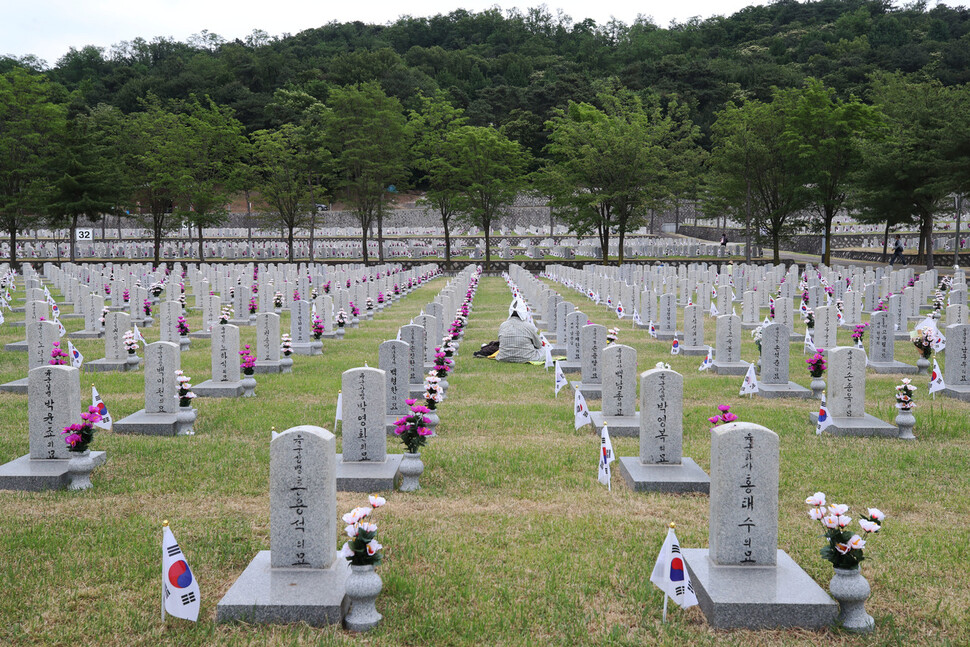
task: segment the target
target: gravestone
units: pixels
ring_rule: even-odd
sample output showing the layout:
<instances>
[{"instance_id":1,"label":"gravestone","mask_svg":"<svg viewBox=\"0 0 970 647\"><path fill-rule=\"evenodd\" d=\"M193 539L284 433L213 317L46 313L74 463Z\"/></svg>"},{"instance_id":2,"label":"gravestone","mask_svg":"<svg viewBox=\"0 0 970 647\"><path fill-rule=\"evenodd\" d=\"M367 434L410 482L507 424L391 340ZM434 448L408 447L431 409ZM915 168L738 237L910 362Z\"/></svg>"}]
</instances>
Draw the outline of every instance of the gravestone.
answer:
<instances>
[{"instance_id":1,"label":"gravestone","mask_svg":"<svg viewBox=\"0 0 970 647\"><path fill-rule=\"evenodd\" d=\"M836 306L825 306L815 309L815 323L813 339L816 348L826 351L837 346L837 310Z\"/></svg>"},{"instance_id":2,"label":"gravestone","mask_svg":"<svg viewBox=\"0 0 970 647\"><path fill-rule=\"evenodd\" d=\"M318 627L341 623L350 603L345 596L345 581L350 570L348 559L336 556L337 522L335 437L327 429L306 425L291 428L273 438L270 444L270 550L259 552L217 605L216 623L239 621L256 624L306 623Z\"/></svg>"},{"instance_id":3,"label":"gravestone","mask_svg":"<svg viewBox=\"0 0 970 647\"><path fill-rule=\"evenodd\" d=\"M180 369L180 353L178 344L160 341L147 345L144 349L145 373L144 408L113 423L113 431L117 433L126 433L173 436L179 434L180 424L178 420L179 406L177 395L178 390L175 371Z\"/></svg>"},{"instance_id":4,"label":"gravestone","mask_svg":"<svg viewBox=\"0 0 970 647\"><path fill-rule=\"evenodd\" d=\"M875 311L870 314L870 325L866 332L869 338L868 368L876 373L883 374L888 373L913 374L917 373L917 367L898 361L894 359L895 336L892 331L892 326L889 313L885 311Z\"/></svg>"},{"instance_id":5,"label":"gravestone","mask_svg":"<svg viewBox=\"0 0 970 647\"><path fill-rule=\"evenodd\" d=\"M608 425L610 436L636 436L640 429L640 414L636 412L637 351L629 346L614 343L606 346L602 353L602 362L603 366L601 411L590 411L590 418L595 431L599 434L604 424Z\"/></svg>"},{"instance_id":6,"label":"gravestone","mask_svg":"<svg viewBox=\"0 0 970 647\"><path fill-rule=\"evenodd\" d=\"M560 368L564 374L573 374L581 372L582 365L581 358L582 354L581 343L581 329L586 325L588 318L586 314L581 311L576 310L566 315L566 360L560 362Z\"/></svg>"},{"instance_id":7,"label":"gravestone","mask_svg":"<svg viewBox=\"0 0 970 647\"><path fill-rule=\"evenodd\" d=\"M741 331L740 318L735 315L728 315L722 314L717 317L714 359L711 371L719 375L745 375L748 369L749 364L740 360L741 344Z\"/></svg>"},{"instance_id":8,"label":"gravestone","mask_svg":"<svg viewBox=\"0 0 970 647\"><path fill-rule=\"evenodd\" d=\"M21 457L0 466L0 489L10 490L37 491L65 488L69 484L68 463L73 454L69 451L62 432L65 427L81 422L80 374L78 369L61 365L47 365L31 369L28 373L27 408L29 453ZM104 451L90 451L96 465L102 465L107 459Z\"/></svg>"},{"instance_id":9,"label":"gravestone","mask_svg":"<svg viewBox=\"0 0 970 647\"><path fill-rule=\"evenodd\" d=\"M689 492L708 492L710 480L705 472L690 458L682 456L683 430L683 376L671 370L654 368L640 374L640 425L638 430L640 453L639 457L619 457L620 473L630 488L636 491Z\"/></svg>"},{"instance_id":10,"label":"gravestone","mask_svg":"<svg viewBox=\"0 0 970 647\"><path fill-rule=\"evenodd\" d=\"M385 429L388 435L393 434L396 420L410 412L405 402L409 397L410 372L409 361L409 347L406 342L398 340L389 340L380 344L378 353L379 363L379 368L385 372L386 380L386 396Z\"/></svg>"},{"instance_id":11,"label":"gravestone","mask_svg":"<svg viewBox=\"0 0 970 647\"><path fill-rule=\"evenodd\" d=\"M947 306L945 313L946 319L946 325L963 324L970 323L970 310L967 305L960 303L955 303L952 305Z\"/></svg>"},{"instance_id":12,"label":"gravestone","mask_svg":"<svg viewBox=\"0 0 970 647\"><path fill-rule=\"evenodd\" d=\"M341 491L368 492L393 489L402 454L387 454L387 438L385 425L386 405L386 376L383 370L365 367L346 370L342 375L342 444L342 454L337 454L337 489Z\"/></svg>"},{"instance_id":13,"label":"gravestone","mask_svg":"<svg viewBox=\"0 0 970 647\"><path fill-rule=\"evenodd\" d=\"M707 355L708 348L704 343L704 316L705 314L699 305L689 305L684 308L684 339L681 345L681 354L691 356Z\"/></svg>"},{"instance_id":14,"label":"gravestone","mask_svg":"<svg viewBox=\"0 0 970 647\"><path fill-rule=\"evenodd\" d=\"M34 321L27 324L26 329L26 339L25 343L28 359L28 376L30 370L42 366L49 365L54 342L59 341L59 329L53 321ZM0 385L0 392L16 393L23 395L28 393L29 377L26 377Z\"/></svg>"},{"instance_id":15,"label":"gravestone","mask_svg":"<svg viewBox=\"0 0 970 647\"><path fill-rule=\"evenodd\" d=\"M970 324L953 324L945 327L946 345L944 351L944 380L946 385L942 395L970 402Z\"/></svg>"},{"instance_id":16,"label":"gravestone","mask_svg":"<svg viewBox=\"0 0 970 647\"><path fill-rule=\"evenodd\" d=\"M280 344L280 316L272 312L261 312L256 314L256 350L254 354L256 361L254 369L256 374L277 373L282 372Z\"/></svg>"},{"instance_id":17,"label":"gravestone","mask_svg":"<svg viewBox=\"0 0 970 647\"><path fill-rule=\"evenodd\" d=\"M676 296L670 292L660 297L659 314L659 324L657 327L657 338L661 340L671 340L680 333L676 330L677 318L677 313Z\"/></svg>"},{"instance_id":18,"label":"gravestone","mask_svg":"<svg viewBox=\"0 0 970 647\"><path fill-rule=\"evenodd\" d=\"M131 330L131 319L129 314L125 312L109 312L105 318L105 357L84 364L87 370L102 372L107 371L119 371L124 372L138 369L140 362L137 354L129 356L124 343L124 335ZM133 358L134 361L129 362L129 358Z\"/></svg>"},{"instance_id":19,"label":"gravestone","mask_svg":"<svg viewBox=\"0 0 970 647\"><path fill-rule=\"evenodd\" d=\"M854 347L837 347L828 351L828 378L826 396L830 425L823 430L829 434L839 436L873 436L898 437L898 429L893 425L880 420L865 412L866 366L866 354L864 350ZM817 423L818 413L812 413L811 418L813 426Z\"/></svg>"},{"instance_id":20,"label":"gravestone","mask_svg":"<svg viewBox=\"0 0 970 647\"><path fill-rule=\"evenodd\" d=\"M160 340L176 343L180 342L180 336L178 332L178 319L182 311L180 302L175 301L164 301L156 306L156 312L159 325Z\"/></svg>"},{"instance_id":21,"label":"gravestone","mask_svg":"<svg viewBox=\"0 0 970 647\"><path fill-rule=\"evenodd\" d=\"M772 430L751 423L737 422L711 428L711 460L708 549L681 549L700 608L709 624L716 629L741 628L757 629L795 627L817 629L832 625L838 612L838 604L783 551L777 548L778 528L779 438Z\"/></svg>"},{"instance_id":22,"label":"gravestone","mask_svg":"<svg viewBox=\"0 0 970 647\"><path fill-rule=\"evenodd\" d=\"M789 380L790 339L787 327L774 323L763 327L761 345L761 369L757 395L760 397L773 398L789 397L794 398L809 398L813 396L811 391Z\"/></svg>"},{"instance_id":23,"label":"gravestone","mask_svg":"<svg viewBox=\"0 0 970 647\"><path fill-rule=\"evenodd\" d=\"M69 333L68 337L75 339L93 339L100 338L103 334L101 320L104 309L104 298L97 294L91 294L87 298L84 315L85 325L84 329L80 331Z\"/></svg>"},{"instance_id":24,"label":"gravestone","mask_svg":"<svg viewBox=\"0 0 970 647\"><path fill-rule=\"evenodd\" d=\"M299 355L309 356L313 354L314 349L311 342L311 329L312 325L311 310L311 305L308 301L300 300L292 303L290 307L290 323L291 345L293 353Z\"/></svg>"},{"instance_id":25,"label":"gravestone","mask_svg":"<svg viewBox=\"0 0 970 647\"><path fill-rule=\"evenodd\" d=\"M602 352L606 345L606 327L598 324L590 324L582 327L580 334L581 360L581 380L571 382L572 386L580 390L586 399L600 399L602 395L602 386L603 364Z\"/></svg>"},{"instance_id":26,"label":"gravestone","mask_svg":"<svg viewBox=\"0 0 970 647\"><path fill-rule=\"evenodd\" d=\"M407 360L409 369L409 392L411 397L421 397L424 393L424 331L423 327L411 324L400 327L400 340L408 344Z\"/></svg>"},{"instance_id":27,"label":"gravestone","mask_svg":"<svg viewBox=\"0 0 970 647\"><path fill-rule=\"evenodd\" d=\"M240 397L244 391L240 377L240 354L239 328L231 324L220 324L213 328L211 340L211 366L212 378L194 386L193 390L198 397Z\"/></svg>"}]
</instances>

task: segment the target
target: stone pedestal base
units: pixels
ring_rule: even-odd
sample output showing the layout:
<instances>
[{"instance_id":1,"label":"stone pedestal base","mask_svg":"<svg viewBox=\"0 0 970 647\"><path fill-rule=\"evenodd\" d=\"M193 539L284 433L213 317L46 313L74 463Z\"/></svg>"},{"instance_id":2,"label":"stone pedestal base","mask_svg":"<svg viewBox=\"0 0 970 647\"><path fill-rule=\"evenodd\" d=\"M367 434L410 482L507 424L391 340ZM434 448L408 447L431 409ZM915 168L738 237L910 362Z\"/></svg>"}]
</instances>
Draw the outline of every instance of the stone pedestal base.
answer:
<instances>
[{"instance_id":1,"label":"stone pedestal base","mask_svg":"<svg viewBox=\"0 0 970 647\"><path fill-rule=\"evenodd\" d=\"M179 426L176 413L148 413L143 409L113 423L113 431L117 433L126 433L159 436L174 436L178 434Z\"/></svg>"},{"instance_id":2,"label":"stone pedestal base","mask_svg":"<svg viewBox=\"0 0 970 647\"><path fill-rule=\"evenodd\" d=\"M570 381L570 385L574 388L579 389L583 396L587 400L600 400L602 397L602 384L585 384L581 381Z\"/></svg>"},{"instance_id":3,"label":"stone pedestal base","mask_svg":"<svg viewBox=\"0 0 970 647\"><path fill-rule=\"evenodd\" d=\"M610 436L633 437L639 437L640 427L640 412L635 412L634 416L605 416L602 411L591 411L590 414L591 421L596 433L600 433L603 427L604 423L608 426Z\"/></svg>"},{"instance_id":4,"label":"stone pedestal base","mask_svg":"<svg viewBox=\"0 0 970 647\"><path fill-rule=\"evenodd\" d=\"M680 354L688 356L706 356L708 351L708 346L688 346L680 345Z\"/></svg>"},{"instance_id":5,"label":"stone pedestal base","mask_svg":"<svg viewBox=\"0 0 970 647\"><path fill-rule=\"evenodd\" d=\"M125 360L109 360L103 357L102 359L94 360L90 362L86 362L83 366L87 371L100 372L108 372L113 371L126 372L139 369L140 363L130 364Z\"/></svg>"},{"instance_id":6,"label":"stone pedestal base","mask_svg":"<svg viewBox=\"0 0 970 647\"><path fill-rule=\"evenodd\" d=\"M738 375L742 376L746 374L750 365L748 362L723 362L719 363L715 358L710 370L715 374L720 375Z\"/></svg>"},{"instance_id":7,"label":"stone pedestal base","mask_svg":"<svg viewBox=\"0 0 970 647\"><path fill-rule=\"evenodd\" d=\"M425 400L424 399L425 388L423 384L409 384L408 391L409 389L409 398L421 400Z\"/></svg>"},{"instance_id":8,"label":"stone pedestal base","mask_svg":"<svg viewBox=\"0 0 970 647\"><path fill-rule=\"evenodd\" d=\"M635 491L653 491L671 493L700 492L709 494L710 486L710 477L690 457L682 457L682 463L678 465L672 464L641 464L639 457L619 457L619 472L629 487Z\"/></svg>"},{"instance_id":9,"label":"stone pedestal base","mask_svg":"<svg viewBox=\"0 0 970 647\"><path fill-rule=\"evenodd\" d=\"M702 612L710 625L717 629L743 628L752 629L777 628L791 628L821 629L833 624L838 613L838 604L782 550L777 551L777 565L760 567L718 566L710 561L707 549L681 549Z\"/></svg>"},{"instance_id":10,"label":"stone pedestal base","mask_svg":"<svg viewBox=\"0 0 970 647\"><path fill-rule=\"evenodd\" d=\"M677 331L662 331L658 329L657 332L657 339L663 341L669 341L673 340L675 336L679 339L682 339L684 335L683 332Z\"/></svg>"},{"instance_id":11,"label":"stone pedestal base","mask_svg":"<svg viewBox=\"0 0 970 647\"><path fill-rule=\"evenodd\" d=\"M74 333L68 333L68 338L73 339L98 339L103 337L103 332L98 331L98 332L84 330L73 332Z\"/></svg>"},{"instance_id":12,"label":"stone pedestal base","mask_svg":"<svg viewBox=\"0 0 970 647\"><path fill-rule=\"evenodd\" d=\"M386 432L389 437L398 438L394 432L395 426L396 428L395 421L403 417L408 414L403 413L398 415L385 415L385 426Z\"/></svg>"},{"instance_id":13,"label":"stone pedestal base","mask_svg":"<svg viewBox=\"0 0 970 647\"><path fill-rule=\"evenodd\" d=\"M28 348L26 340L21 341L13 342L4 345L4 351L23 352L27 352Z\"/></svg>"},{"instance_id":14,"label":"stone pedestal base","mask_svg":"<svg viewBox=\"0 0 970 647\"><path fill-rule=\"evenodd\" d=\"M763 325L762 321L752 323L744 322L742 320L741 327L744 330L753 330L758 327Z\"/></svg>"},{"instance_id":15,"label":"stone pedestal base","mask_svg":"<svg viewBox=\"0 0 970 647\"><path fill-rule=\"evenodd\" d=\"M28 391L27 392L28 378L21 378L21 379L0 385L0 392L13 393L22 395L26 395Z\"/></svg>"},{"instance_id":16,"label":"stone pedestal base","mask_svg":"<svg viewBox=\"0 0 970 647\"><path fill-rule=\"evenodd\" d=\"M793 382L785 384L766 384L759 381L758 386L759 391L755 395L759 397L768 398L812 398L812 391Z\"/></svg>"},{"instance_id":17,"label":"stone pedestal base","mask_svg":"<svg viewBox=\"0 0 970 647\"><path fill-rule=\"evenodd\" d=\"M70 482L70 477L68 473L68 464L70 459L31 459L28 454L0 466L0 490L39 491L62 489L66 488ZM106 453L102 451L91 451L90 455L96 467L103 465L106 461Z\"/></svg>"},{"instance_id":18,"label":"stone pedestal base","mask_svg":"<svg viewBox=\"0 0 970 647\"><path fill-rule=\"evenodd\" d=\"M970 386L947 386L944 390L939 393L944 396L970 402Z\"/></svg>"},{"instance_id":19,"label":"stone pedestal base","mask_svg":"<svg viewBox=\"0 0 970 647\"><path fill-rule=\"evenodd\" d=\"M832 424L825 428L823 432L834 436L854 436L865 437L869 436L890 437L894 438L898 437L899 431L896 426L881 420L869 414L859 418L837 417L830 417ZM817 425L818 413L810 413L810 419L813 426Z\"/></svg>"},{"instance_id":20,"label":"stone pedestal base","mask_svg":"<svg viewBox=\"0 0 970 647\"><path fill-rule=\"evenodd\" d=\"M337 490L349 492L371 492L394 489L397 474L402 458L401 454L387 454L384 462L343 462L342 454L336 454L336 468Z\"/></svg>"},{"instance_id":21,"label":"stone pedestal base","mask_svg":"<svg viewBox=\"0 0 970 647\"><path fill-rule=\"evenodd\" d=\"M254 322L252 322L248 317L244 319L230 319L229 323L232 325L241 326L252 326Z\"/></svg>"},{"instance_id":22,"label":"stone pedestal base","mask_svg":"<svg viewBox=\"0 0 970 647\"><path fill-rule=\"evenodd\" d=\"M874 362L870 361L867 365L869 369L878 374L915 374L918 367L894 360L891 362Z\"/></svg>"},{"instance_id":23,"label":"stone pedestal base","mask_svg":"<svg viewBox=\"0 0 970 647\"><path fill-rule=\"evenodd\" d=\"M267 374L282 373L282 364L278 361L256 361L254 368L256 374Z\"/></svg>"},{"instance_id":24,"label":"stone pedestal base","mask_svg":"<svg viewBox=\"0 0 970 647\"><path fill-rule=\"evenodd\" d=\"M293 354L304 356L318 355L322 354L322 350L314 348L311 342L303 343L297 343L295 342L291 344Z\"/></svg>"},{"instance_id":25,"label":"stone pedestal base","mask_svg":"<svg viewBox=\"0 0 970 647\"><path fill-rule=\"evenodd\" d=\"M217 605L216 623L239 621L255 624L283 624L304 622L317 627L341 623L348 609L349 603L345 595L345 582L350 570L348 560L338 556L331 567L326 569L287 568L271 569L271 551L260 551Z\"/></svg>"},{"instance_id":26,"label":"stone pedestal base","mask_svg":"<svg viewBox=\"0 0 970 647\"><path fill-rule=\"evenodd\" d=\"M207 331L198 331L196 332L190 332L188 336L191 339L211 339L211 332Z\"/></svg>"},{"instance_id":27,"label":"stone pedestal base","mask_svg":"<svg viewBox=\"0 0 970 647\"><path fill-rule=\"evenodd\" d=\"M559 362L560 368L564 375L575 374L581 373L581 361L560 360Z\"/></svg>"},{"instance_id":28,"label":"stone pedestal base","mask_svg":"<svg viewBox=\"0 0 970 647\"><path fill-rule=\"evenodd\" d=\"M241 381L227 382L216 382L211 380L207 380L197 385L193 386L193 392L199 397L239 397L243 394L244 388Z\"/></svg>"}]
</instances>

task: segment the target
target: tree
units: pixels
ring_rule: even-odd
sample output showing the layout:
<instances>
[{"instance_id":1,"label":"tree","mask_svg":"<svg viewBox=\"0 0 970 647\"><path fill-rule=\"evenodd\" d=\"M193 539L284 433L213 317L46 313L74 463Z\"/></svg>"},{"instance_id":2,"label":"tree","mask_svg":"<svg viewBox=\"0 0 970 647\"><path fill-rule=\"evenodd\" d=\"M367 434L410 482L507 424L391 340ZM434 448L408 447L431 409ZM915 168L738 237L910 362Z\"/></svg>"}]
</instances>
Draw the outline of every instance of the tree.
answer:
<instances>
[{"instance_id":1,"label":"tree","mask_svg":"<svg viewBox=\"0 0 970 647\"><path fill-rule=\"evenodd\" d=\"M178 195L179 179L182 174L181 142L188 137L185 126L181 123L176 115L164 108L156 97L150 96L143 104L143 110L129 115L125 125L126 149L125 163L134 192L132 199L136 208L135 217L153 231L154 261L156 265L160 262L161 240L163 233L178 227L181 222L174 210L175 201Z\"/></svg>"},{"instance_id":2,"label":"tree","mask_svg":"<svg viewBox=\"0 0 970 647\"><path fill-rule=\"evenodd\" d=\"M199 260L204 263L204 228L217 226L225 222L228 216L226 205L230 202L232 193L240 188L242 176L236 170L246 154L247 141L242 131L242 124L233 117L231 109L219 106L207 97L204 103L193 97L181 107L183 111L177 116L186 137L177 143L180 163L176 192L181 217L198 231Z\"/></svg>"},{"instance_id":3,"label":"tree","mask_svg":"<svg viewBox=\"0 0 970 647\"><path fill-rule=\"evenodd\" d=\"M575 233L583 235L595 230L599 239L604 264L609 263L609 243L612 230L618 233L619 250L618 259L622 265L624 235L638 226L646 208L662 198L665 173L664 154L661 143L669 132L669 124L664 122L657 107L646 108L638 97L629 93L611 94L601 93L598 100L605 106L601 109L590 104L572 102L546 124L551 131L548 149L552 160L541 173L543 190L553 196L552 205L566 208L563 214Z\"/></svg>"},{"instance_id":4,"label":"tree","mask_svg":"<svg viewBox=\"0 0 970 647\"><path fill-rule=\"evenodd\" d=\"M449 161L453 165L455 180L461 191L458 201L458 210L464 219L483 229L485 238L485 270L490 266L490 234L492 222L514 201L525 184L526 155L518 143L510 140L493 127L461 126L448 135L449 149L455 156Z\"/></svg>"},{"instance_id":5,"label":"tree","mask_svg":"<svg viewBox=\"0 0 970 647\"><path fill-rule=\"evenodd\" d=\"M273 209L269 220L276 225L280 225L286 229L290 263L294 260L294 230L307 224L310 212L315 209L312 199L311 187L307 183L307 157L302 147L304 140L297 126L284 123L279 129L258 131L252 135L255 166L257 177L255 185L262 197Z\"/></svg>"},{"instance_id":6,"label":"tree","mask_svg":"<svg viewBox=\"0 0 970 647\"><path fill-rule=\"evenodd\" d=\"M427 184L427 190L423 202L437 211L443 225L445 241L445 262L449 267L451 260L450 237L450 222L457 212L462 192L457 180L454 163L458 160L458 153L455 149L455 141L451 136L456 129L464 125L466 121L462 110L451 105L442 91L431 97L421 97L421 112L411 111L408 124L408 133L412 143L412 157L414 166L423 174L421 181Z\"/></svg>"},{"instance_id":7,"label":"tree","mask_svg":"<svg viewBox=\"0 0 970 647\"><path fill-rule=\"evenodd\" d=\"M75 261L76 233L79 218L83 218L93 223L120 211L120 206L127 196L121 157L120 135L123 118L118 110L109 106L101 105L89 111L76 94L69 105L64 139L61 147L48 210L51 224L56 227L66 226L69 230L70 261Z\"/></svg>"},{"instance_id":8,"label":"tree","mask_svg":"<svg viewBox=\"0 0 970 647\"><path fill-rule=\"evenodd\" d=\"M751 99L740 106L730 102L719 114L713 126L711 164L714 174L710 204L728 205L746 214L746 230L756 229L759 240L771 240L774 263L780 263L780 241L792 235L804 222L801 211L807 204L808 197L804 177L804 167L794 150L778 136L784 131L789 104L777 95L770 104Z\"/></svg>"},{"instance_id":9,"label":"tree","mask_svg":"<svg viewBox=\"0 0 970 647\"><path fill-rule=\"evenodd\" d=\"M813 209L821 218L820 228L824 236L824 247L821 261L828 265L831 260L831 224L837 213L843 209L847 199L851 175L862 162L862 145L864 140L876 136L882 124L881 112L853 98L843 100L837 97L834 90L815 79L809 79L803 88L782 91L781 95L791 108L782 137L796 152L804 167L809 201Z\"/></svg>"},{"instance_id":10,"label":"tree","mask_svg":"<svg viewBox=\"0 0 970 647\"><path fill-rule=\"evenodd\" d=\"M337 185L351 205L361 224L361 238L364 263L368 263L367 241L369 229L376 221L379 251L379 261L383 263L383 214L390 197L390 186L400 186L407 176L404 160L407 147L405 128L406 122L399 100L386 95L376 81L334 89L330 94L328 105L331 111L327 130L338 174Z\"/></svg>"},{"instance_id":11,"label":"tree","mask_svg":"<svg viewBox=\"0 0 970 647\"><path fill-rule=\"evenodd\" d=\"M40 219L48 202L52 179L51 175L58 153L58 144L65 130L65 108L53 101L51 85L46 78L20 69L15 68L0 77L0 227L9 233L11 267L19 267L16 254L17 234Z\"/></svg>"}]
</instances>

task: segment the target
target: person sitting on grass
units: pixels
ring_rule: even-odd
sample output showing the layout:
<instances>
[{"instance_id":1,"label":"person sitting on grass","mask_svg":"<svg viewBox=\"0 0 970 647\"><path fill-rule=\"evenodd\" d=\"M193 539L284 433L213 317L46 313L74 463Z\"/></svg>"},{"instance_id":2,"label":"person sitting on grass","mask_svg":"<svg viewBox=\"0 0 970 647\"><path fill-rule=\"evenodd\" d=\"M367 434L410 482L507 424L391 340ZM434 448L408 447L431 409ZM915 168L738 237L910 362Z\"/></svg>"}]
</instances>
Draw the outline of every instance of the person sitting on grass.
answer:
<instances>
[{"instance_id":1,"label":"person sitting on grass","mask_svg":"<svg viewBox=\"0 0 970 647\"><path fill-rule=\"evenodd\" d=\"M528 321L528 316L524 306L516 298L510 307L509 319L500 326L498 333L499 341L499 349L496 357L497 361L520 363L532 362L543 359L542 345L536 327Z\"/></svg>"}]
</instances>

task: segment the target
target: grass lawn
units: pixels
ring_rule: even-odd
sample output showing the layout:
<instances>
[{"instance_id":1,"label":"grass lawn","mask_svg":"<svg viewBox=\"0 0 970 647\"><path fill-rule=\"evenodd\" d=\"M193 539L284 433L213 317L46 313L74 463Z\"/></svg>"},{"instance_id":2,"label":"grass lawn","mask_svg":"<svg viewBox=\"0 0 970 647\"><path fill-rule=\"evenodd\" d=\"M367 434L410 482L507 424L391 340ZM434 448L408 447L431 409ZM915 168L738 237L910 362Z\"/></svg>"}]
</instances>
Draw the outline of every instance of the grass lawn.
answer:
<instances>
[{"instance_id":1,"label":"grass lawn","mask_svg":"<svg viewBox=\"0 0 970 647\"><path fill-rule=\"evenodd\" d=\"M621 329L619 342L636 347L641 372L664 360L684 376L684 454L710 471L708 418L719 403L729 403L741 419L772 428L781 438L779 545L826 589L833 569L819 555L821 528L807 518L804 498L819 489L832 501L849 504L852 518L868 505L888 513L883 532L870 539L862 569L874 590L866 608L877 620L876 632L867 638L831 631L712 631L698 609L672 610L661 625L662 594L647 579L671 520L683 547L707 547L708 497L700 495L634 494L615 473L612 494L595 480L599 441L589 427L574 432L570 393L553 396L553 374L533 366L500 364L471 357L480 344L496 338L498 325L506 318L510 294L502 278L482 278L437 431L422 453L426 466L420 492L387 494L388 506L376 513L386 560L378 569L385 585L377 606L386 619L378 629L364 636L304 626L214 625L216 603L258 552L269 548L269 431L308 423L332 429L341 371L366 363L376 367L379 342L393 337L446 283L435 280L336 341L324 341L323 357L295 357L293 375L259 375L256 399L198 399L195 437L155 438L99 433L92 448L108 451L108 463L93 474L94 488L84 492L0 493L0 561L4 594L0 600L0 645L537 645L818 645L964 645L970 643L970 463L969 404L947 399L927 400L925 377L918 378L917 441L816 437L807 416L817 404L807 400L751 400L737 396L742 378L698 373L701 357L669 356L669 343L652 340L644 330ZM161 520L168 519L202 588L201 621L159 620ZM81 374L83 402L94 381L116 420L143 407L143 372ZM26 397L0 393L0 462L28 453ZM896 376L867 376L867 412L891 422ZM193 340L181 366L196 384L209 377L209 341ZM556 288L597 323L614 326L615 315L559 284ZM0 380L6 382L26 375L26 353L0 352ZM799 343L791 345L792 379L806 387L810 382ZM81 340L75 343L89 361L103 356L103 340ZM613 438L617 456L638 456L637 439ZM366 501L366 495L338 492L338 514ZM0 344L23 339L23 328L0 326ZM914 364L915 352L908 342L898 342L897 358ZM757 349L746 335L741 359L755 361ZM255 328L242 328L242 343L255 343ZM705 319L707 341L713 344L714 321ZM70 331L83 328L82 320L63 320ZM201 313L188 317L193 331L201 327ZM158 339L157 327L144 331L149 341ZM849 344L850 330L839 331L840 343ZM403 451L393 438L388 450Z\"/></svg>"}]
</instances>

